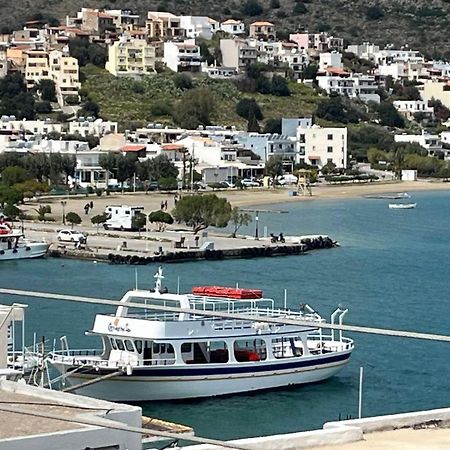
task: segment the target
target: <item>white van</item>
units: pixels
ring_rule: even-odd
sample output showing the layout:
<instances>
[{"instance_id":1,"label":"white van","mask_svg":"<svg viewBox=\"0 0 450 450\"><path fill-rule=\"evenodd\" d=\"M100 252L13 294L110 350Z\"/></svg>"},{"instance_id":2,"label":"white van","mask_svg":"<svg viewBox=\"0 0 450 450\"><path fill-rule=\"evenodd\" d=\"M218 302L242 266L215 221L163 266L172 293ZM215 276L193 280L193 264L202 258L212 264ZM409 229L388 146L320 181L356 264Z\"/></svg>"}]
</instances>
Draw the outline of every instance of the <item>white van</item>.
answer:
<instances>
[{"instance_id":1,"label":"white van","mask_svg":"<svg viewBox=\"0 0 450 450\"><path fill-rule=\"evenodd\" d=\"M105 212L108 216L108 220L104 224L105 230L111 229L126 230L132 230L136 227L133 227L133 221L134 217L138 214L144 214L144 207L141 206L133 207L125 205L116 206L112 205L106 207Z\"/></svg>"}]
</instances>

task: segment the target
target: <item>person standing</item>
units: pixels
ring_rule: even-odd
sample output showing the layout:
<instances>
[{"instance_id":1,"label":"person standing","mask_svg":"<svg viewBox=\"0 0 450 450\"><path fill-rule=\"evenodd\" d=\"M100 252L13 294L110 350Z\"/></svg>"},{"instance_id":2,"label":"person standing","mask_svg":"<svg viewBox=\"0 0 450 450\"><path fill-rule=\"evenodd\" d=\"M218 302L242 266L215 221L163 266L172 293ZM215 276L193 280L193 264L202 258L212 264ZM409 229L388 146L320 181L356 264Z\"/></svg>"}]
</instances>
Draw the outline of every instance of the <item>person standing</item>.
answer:
<instances>
[{"instance_id":1,"label":"person standing","mask_svg":"<svg viewBox=\"0 0 450 450\"><path fill-rule=\"evenodd\" d=\"M89 206L90 204L90 209L92 210L94 206L94 204L92 200L91 199Z\"/></svg>"},{"instance_id":2,"label":"person standing","mask_svg":"<svg viewBox=\"0 0 450 450\"><path fill-rule=\"evenodd\" d=\"M88 203L84 206L85 214L88 215L90 206L90 204Z\"/></svg>"}]
</instances>

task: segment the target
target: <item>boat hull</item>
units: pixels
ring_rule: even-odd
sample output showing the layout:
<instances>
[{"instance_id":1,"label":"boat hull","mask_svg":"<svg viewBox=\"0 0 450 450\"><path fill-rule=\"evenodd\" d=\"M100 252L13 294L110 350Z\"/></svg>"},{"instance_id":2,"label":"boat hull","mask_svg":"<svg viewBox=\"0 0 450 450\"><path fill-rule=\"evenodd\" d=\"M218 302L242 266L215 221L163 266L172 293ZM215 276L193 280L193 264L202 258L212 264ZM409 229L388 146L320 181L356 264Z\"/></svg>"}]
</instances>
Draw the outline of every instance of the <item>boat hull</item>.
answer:
<instances>
[{"instance_id":1,"label":"boat hull","mask_svg":"<svg viewBox=\"0 0 450 450\"><path fill-rule=\"evenodd\" d=\"M0 261L7 260L24 259L37 258L45 256L49 248L49 244L45 243L31 243L26 246L21 246L15 249L2 249L0 252Z\"/></svg>"},{"instance_id":2,"label":"boat hull","mask_svg":"<svg viewBox=\"0 0 450 450\"><path fill-rule=\"evenodd\" d=\"M225 366L212 368L202 367L182 368L178 367L150 368L135 368L131 375L122 375L79 388L74 391L78 394L113 401L131 401L135 402L165 400L173 400L216 396L270 389L282 387L323 381L337 374L348 362L351 351L333 355L323 355L322 357L302 358L296 361L260 365L256 363L251 363L238 366ZM88 373L70 375L66 380L66 384L74 386L118 369L101 369L97 371L93 370ZM53 363L56 368L62 373L71 371L75 368Z\"/></svg>"}]
</instances>

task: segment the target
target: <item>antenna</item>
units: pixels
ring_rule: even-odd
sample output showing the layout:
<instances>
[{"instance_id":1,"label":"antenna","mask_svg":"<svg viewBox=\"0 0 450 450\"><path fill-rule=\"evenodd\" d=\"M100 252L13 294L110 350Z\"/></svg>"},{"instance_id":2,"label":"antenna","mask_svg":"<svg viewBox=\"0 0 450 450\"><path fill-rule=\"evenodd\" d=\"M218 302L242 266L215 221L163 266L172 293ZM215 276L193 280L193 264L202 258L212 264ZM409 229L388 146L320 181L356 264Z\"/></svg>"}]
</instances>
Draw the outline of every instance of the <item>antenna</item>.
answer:
<instances>
[{"instance_id":1,"label":"antenna","mask_svg":"<svg viewBox=\"0 0 450 450\"><path fill-rule=\"evenodd\" d=\"M135 267L135 290L138 290L138 274L137 267Z\"/></svg>"}]
</instances>

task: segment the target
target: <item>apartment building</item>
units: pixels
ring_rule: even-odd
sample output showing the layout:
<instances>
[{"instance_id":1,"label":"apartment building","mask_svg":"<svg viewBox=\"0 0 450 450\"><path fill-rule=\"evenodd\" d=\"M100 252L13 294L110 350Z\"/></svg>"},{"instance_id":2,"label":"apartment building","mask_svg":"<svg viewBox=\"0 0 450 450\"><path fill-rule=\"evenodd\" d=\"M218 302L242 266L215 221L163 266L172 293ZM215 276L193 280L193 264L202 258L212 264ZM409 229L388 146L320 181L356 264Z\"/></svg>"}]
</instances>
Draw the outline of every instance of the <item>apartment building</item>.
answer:
<instances>
[{"instance_id":1,"label":"apartment building","mask_svg":"<svg viewBox=\"0 0 450 450\"><path fill-rule=\"evenodd\" d=\"M80 22L80 26L81 30L86 31L94 35L105 36L109 32L116 32L115 17L105 12L100 11L96 9L82 8L81 12L79 12L77 17Z\"/></svg>"},{"instance_id":2,"label":"apartment building","mask_svg":"<svg viewBox=\"0 0 450 450\"><path fill-rule=\"evenodd\" d=\"M331 67L343 69L342 54L338 52L334 51L330 52L321 53L319 57L319 71L322 72L326 71L327 68Z\"/></svg>"},{"instance_id":3,"label":"apartment building","mask_svg":"<svg viewBox=\"0 0 450 450\"><path fill-rule=\"evenodd\" d=\"M195 44L195 39L190 40L186 40L183 42L164 42L164 56L163 60L169 69L175 72L190 72L195 73L201 71L201 65L202 59L199 46Z\"/></svg>"},{"instance_id":4,"label":"apartment building","mask_svg":"<svg viewBox=\"0 0 450 450\"><path fill-rule=\"evenodd\" d=\"M418 87L421 93L422 100L427 102L433 99L441 101L444 106L450 109L450 81L431 81L429 80L424 82L422 86Z\"/></svg>"},{"instance_id":5,"label":"apartment building","mask_svg":"<svg viewBox=\"0 0 450 450\"><path fill-rule=\"evenodd\" d=\"M380 52L380 47L374 44L367 42L364 43L359 45L349 45L346 50L346 52L351 53L360 58L373 62L375 62L375 55Z\"/></svg>"},{"instance_id":6,"label":"apartment building","mask_svg":"<svg viewBox=\"0 0 450 450\"><path fill-rule=\"evenodd\" d=\"M222 62L225 67L231 67L235 68L239 71L244 70L247 66L257 62L257 51L256 47L252 47L245 39L236 38L234 39L220 39L220 48L222 55Z\"/></svg>"},{"instance_id":7,"label":"apartment building","mask_svg":"<svg viewBox=\"0 0 450 450\"><path fill-rule=\"evenodd\" d=\"M163 12L149 11L146 23L146 27L148 31L148 36L151 38L169 40L181 38L185 36L185 30L181 27L180 18L171 13Z\"/></svg>"},{"instance_id":8,"label":"apartment building","mask_svg":"<svg viewBox=\"0 0 450 450\"><path fill-rule=\"evenodd\" d=\"M358 98L365 102L373 101L379 103L380 101L380 97L378 93L378 82L374 76L362 74L351 74L340 69L336 69L330 66L323 75L318 75L316 79L319 87L325 90L328 94L335 93L353 98Z\"/></svg>"},{"instance_id":9,"label":"apartment building","mask_svg":"<svg viewBox=\"0 0 450 450\"><path fill-rule=\"evenodd\" d=\"M274 24L270 22L266 21L257 21L250 24L249 31L249 37L259 40L261 39L266 40L270 40L272 41L276 39L276 33Z\"/></svg>"},{"instance_id":10,"label":"apartment building","mask_svg":"<svg viewBox=\"0 0 450 450\"><path fill-rule=\"evenodd\" d=\"M328 163L333 163L338 168L347 168L347 128L324 128L314 125L308 128L298 127L297 132L297 157L299 163L304 163L321 168Z\"/></svg>"},{"instance_id":11,"label":"apartment building","mask_svg":"<svg viewBox=\"0 0 450 450\"><path fill-rule=\"evenodd\" d=\"M427 102L419 100L410 100L402 101L404 100L399 100L393 102L394 107L404 116L408 119L413 119L415 114L419 113L425 117L429 118L433 118L434 114L434 110L433 107L429 107Z\"/></svg>"},{"instance_id":12,"label":"apartment building","mask_svg":"<svg viewBox=\"0 0 450 450\"><path fill-rule=\"evenodd\" d=\"M309 50L312 53L318 53L327 52L331 50L335 50L339 52L343 51L343 39L334 37L329 35L325 32L320 33L298 33L289 35L289 40L298 44L299 47Z\"/></svg>"},{"instance_id":13,"label":"apartment building","mask_svg":"<svg viewBox=\"0 0 450 450\"><path fill-rule=\"evenodd\" d=\"M120 9L116 10L105 10L105 14L106 14L112 17L115 28L121 31L130 31L134 29L139 25L139 21L140 17L138 14L134 14L131 10L125 10Z\"/></svg>"},{"instance_id":14,"label":"apartment building","mask_svg":"<svg viewBox=\"0 0 450 450\"><path fill-rule=\"evenodd\" d=\"M132 38L128 35L124 35L119 40L108 46L108 60L105 67L113 76L141 76L155 73L155 64L157 59L156 52L157 50L155 45L151 43L147 43L146 39L136 39Z\"/></svg>"},{"instance_id":15,"label":"apartment building","mask_svg":"<svg viewBox=\"0 0 450 450\"><path fill-rule=\"evenodd\" d=\"M414 143L418 144L422 147L427 150L429 156L433 156L437 155L443 151L441 139L439 135L435 134L430 134L423 130L421 134L417 135L405 134L398 135L394 135L394 141L397 142ZM448 155L446 155L447 160Z\"/></svg>"},{"instance_id":16,"label":"apartment building","mask_svg":"<svg viewBox=\"0 0 450 450\"><path fill-rule=\"evenodd\" d=\"M65 96L74 96L78 95L78 91L81 86L79 79L79 71L78 60L75 58L70 56L68 48L65 48L64 51L54 50L49 53L49 57L50 75L55 84L56 92L59 104L63 104Z\"/></svg>"},{"instance_id":17,"label":"apartment building","mask_svg":"<svg viewBox=\"0 0 450 450\"><path fill-rule=\"evenodd\" d=\"M31 49L24 52L25 58L25 78L28 89L32 89L40 80L47 79L52 79L50 74L49 59L49 52L42 50L33 50Z\"/></svg>"}]
</instances>

